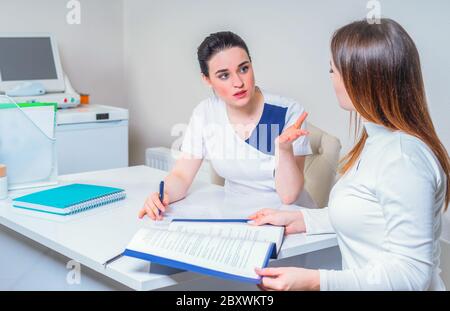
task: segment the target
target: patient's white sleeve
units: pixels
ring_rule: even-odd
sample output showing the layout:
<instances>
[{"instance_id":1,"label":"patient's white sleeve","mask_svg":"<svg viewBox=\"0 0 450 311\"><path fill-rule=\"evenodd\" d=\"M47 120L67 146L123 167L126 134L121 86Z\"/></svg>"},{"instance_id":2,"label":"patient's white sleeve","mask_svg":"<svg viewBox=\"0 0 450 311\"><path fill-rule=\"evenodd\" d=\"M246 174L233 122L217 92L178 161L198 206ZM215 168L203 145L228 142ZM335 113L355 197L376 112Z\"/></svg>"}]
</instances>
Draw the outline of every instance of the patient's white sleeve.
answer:
<instances>
[{"instance_id":1,"label":"patient's white sleeve","mask_svg":"<svg viewBox=\"0 0 450 311\"><path fill-rule=\"evenodd\" d=\"M306 234L309 235L320 234L331 233L335 232L333 227L330 221L329 216L328 207L324 208L318 209L302 209L302 211L306 228Z\"/></svg>"}]
</instances>

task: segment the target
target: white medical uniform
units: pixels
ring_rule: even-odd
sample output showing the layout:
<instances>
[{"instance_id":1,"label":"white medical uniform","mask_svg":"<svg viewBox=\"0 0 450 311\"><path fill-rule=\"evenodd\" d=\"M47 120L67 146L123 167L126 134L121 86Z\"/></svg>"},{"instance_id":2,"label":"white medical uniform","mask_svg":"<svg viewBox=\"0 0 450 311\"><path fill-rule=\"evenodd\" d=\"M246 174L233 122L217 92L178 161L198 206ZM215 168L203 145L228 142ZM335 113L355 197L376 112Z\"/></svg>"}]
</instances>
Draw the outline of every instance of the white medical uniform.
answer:
<instances>
[{"instance_id":1,"label":"white medical uniform","mask_svg":"<svg viewBox=\"0 0 450 311\"><path fill-rule=\"evenodd\" d=\"M217 173L225 179L225 191L240 194L271 193L276 194L274 172L275 168L274 143L275 138L285 129L295 123L305 109L293 100L270 94L261 90L264 97L264 110L258 125L251 134L250 138L246 141L239 137L229 121L225 103L219 97L212 97L203 101L195 108L183 140L181 150L185 153L189 154L196 158L209 160ZM312 154L308 136L302 136L293 143L293 151L295 156L302 156ZM309 196L302 194L306 201L310 202ZM305 122L301 129L307 129Z\"/></svg>"},{"instance_id":2,"label":"white medical uniform","mask_svg":"<svg viewBox=\"0 0 450 311\"><path fill-rule=\"evenodd\" d=\"M367 122L364 125L369 137L358 162L337 183L332 190L328 209L303 210L307 234L336 233L342 257L343 271L320 270L320 290L446 290L440 276L439 262L440 252L441 217L446 191L446 178L438 160L428 146L417 138L399 131L394 132L380 125Z\"/></svg>"}]
</instances>

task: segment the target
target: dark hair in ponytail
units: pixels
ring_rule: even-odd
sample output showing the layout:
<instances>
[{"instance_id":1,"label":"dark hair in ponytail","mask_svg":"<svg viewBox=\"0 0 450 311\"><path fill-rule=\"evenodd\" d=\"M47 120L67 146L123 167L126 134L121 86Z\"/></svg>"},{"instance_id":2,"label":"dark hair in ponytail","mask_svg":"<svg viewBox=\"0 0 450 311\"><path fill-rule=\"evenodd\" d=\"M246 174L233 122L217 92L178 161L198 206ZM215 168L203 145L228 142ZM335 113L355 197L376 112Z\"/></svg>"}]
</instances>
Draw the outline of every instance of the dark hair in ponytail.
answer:
<instances>
[{"instance_id":1,"label":"dark hair in ponytail","mask_svg":"<svg viewBox=\"0 0 450 311\"><path fill-rule=\"evenodd\" d=\"M209 77L209 68L207 62L216 54L226 49L234 47L239 47L245 50L251 62L250 54L246 44L243 39L234 33L227 31L210 34L207 38L205 38L198 48L197 55L201 71L205 76Z\"/></svg>"}]
</instances>

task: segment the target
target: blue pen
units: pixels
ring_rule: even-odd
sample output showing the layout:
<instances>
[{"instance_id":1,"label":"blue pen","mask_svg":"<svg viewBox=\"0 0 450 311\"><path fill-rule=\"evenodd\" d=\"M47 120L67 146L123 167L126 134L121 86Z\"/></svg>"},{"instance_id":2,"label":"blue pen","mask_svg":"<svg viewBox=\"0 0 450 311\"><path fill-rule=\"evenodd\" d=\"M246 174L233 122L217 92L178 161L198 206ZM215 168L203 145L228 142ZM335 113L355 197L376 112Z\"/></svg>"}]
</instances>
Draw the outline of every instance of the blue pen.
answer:
<instances>
[{"instance_id":1,"label":"blue pen","mask_svg":"<svg viewBox=\"0 0 450 311\"><path fill-rule=\"evenodd\" d=\"M159 191L159 198L161 202L162 203L163 203L164 195L164 181L162 181L160 182ZM161 212L158 208L158 214L159 216Z\"/></svg>"}]
</instances>

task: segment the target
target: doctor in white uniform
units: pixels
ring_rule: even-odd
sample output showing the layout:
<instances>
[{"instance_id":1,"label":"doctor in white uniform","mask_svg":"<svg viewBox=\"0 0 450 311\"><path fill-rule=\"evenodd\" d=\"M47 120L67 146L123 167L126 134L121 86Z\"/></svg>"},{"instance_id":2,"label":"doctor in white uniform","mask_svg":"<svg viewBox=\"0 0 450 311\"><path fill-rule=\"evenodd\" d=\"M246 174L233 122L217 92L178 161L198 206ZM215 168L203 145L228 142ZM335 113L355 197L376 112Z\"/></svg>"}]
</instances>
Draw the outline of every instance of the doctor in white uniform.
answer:
<instances>
[{"instance_id":1,"label":"doctor in white uniform","mask_svg":"<svg viewBox=\"0 0 450 311\"><path fill-rule=\"evenodd\" d=\"M225 179L225 193L241 195L265 195L269 198L277 197L280 203L291 204L299 201L314 204L307 193L303 191L304 179L303 175L305 156L312 153L304 121L307 115L303 107L293 100L268 93L256 86L250 54L244 41L233 32L220 32L209 35L198 48L198 58L203 80L214 91L214 96L201 102L194 110L181 147L182 155L170 173L165 179L165 190L163 202L159 199L157 192L152 193L147 199L139 214L140 219L145 215L154 220L161 220L168 204L184 198L204 158L208 159L217 173Z\"/></svg>"},{"instance_id":2,"label":"doctor in white uniform","mask_svg":"<svg viewBox=\"0 0 450 311\"><path fill-rule=\"evenodd\" d=\"M268 209L262 210L251 216L257 225L266 224L285 225L287 234L305 232L309 234L336 233L342 257L342 271L316 270L297 268L268 268L256 271L262 276L261 288L273 290L445 290L439 268L441 221L442 212L448 208L450 194L449 187L450 166L448 154L435 132L427 107L418 51L412 39L400 25L390 19L382 19L380 24L370 24L365 21L356 22L339 29L333 37L331 45L332 59L330 71L339 103L343 109L357 112L363 119L364 128L357 144L343 160L342 176L332 190L327 208L292 212L284 212Z\"/></svg>"}]
</instances>

